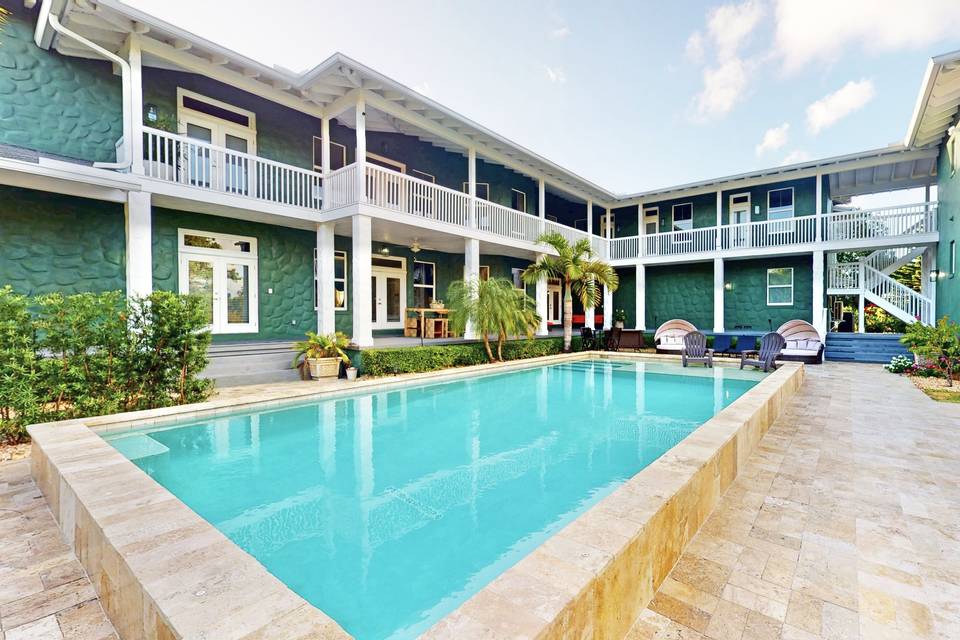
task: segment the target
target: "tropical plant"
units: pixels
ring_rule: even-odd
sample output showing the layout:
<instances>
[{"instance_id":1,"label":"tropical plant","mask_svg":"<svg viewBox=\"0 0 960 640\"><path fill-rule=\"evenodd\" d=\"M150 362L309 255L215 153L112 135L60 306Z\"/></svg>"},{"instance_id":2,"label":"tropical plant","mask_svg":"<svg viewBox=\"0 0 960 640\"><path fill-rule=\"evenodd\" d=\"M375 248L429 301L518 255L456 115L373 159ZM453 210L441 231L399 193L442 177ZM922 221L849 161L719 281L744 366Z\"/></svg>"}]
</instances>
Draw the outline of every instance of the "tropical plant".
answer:
<instances>
[{"instance_id":1,"label":"tropical plant","mask_svg":"<svg viewBox=\"0 0 960 640\"><path fill-rule=\"evenodd\" d=\"M454 334L464 332L468 323L481 338L489 362L503 361L503 346L509 336L525 335L532 338L541 319L535 311L535 301L522 290L516 288L510 280L503 278L491 278L486 280L475 279L454 281L448 290L449 323ZM497 352L495 357L490 344L489 335L497 335Z\"/></svg>"},{"instance_id":2,"label":"tropical plant","mask_svg":"<svg viewBox=\"0 0 960 640\"><path fill-rule=\"evenodd\" d=\"M349 366L351 361L345 350L349 344L349 338L341 332L336 332L332 334L320 335L312 331L306 333L306 339L295 343L293 347L296 352L291 365L292 368L297 368L303 365L308 359L337 358Z\"/></svg>"},{"instance_id":3,"label":"tropical plant","mask_svg":"<svg viewBox=\"0 0 960 640\"><path fill-rule=\"evenodd\" d=\"M622 323L626 322L627 317L624 309L616 309L613 316L613 320L616 322L620 322Z\"/></svg>"},{"instance_id":4,"label":"tropical plant","mask_svg":"<svg viewBox=\"0 0 960 640\"><path fill-rule=\"evenodd\" d=\"M563 284L564 297L563 308L563 325L564 351L569 352L571 348L572 334L573 298L575 294L584 308L597 307L602 303L602 285L613 291L618 288L618 278L614 269L604 261L594 258L590 240L583 238L572 244L559 232L551 232L539 236L538 242L552 247L558 255L543 254L523 271L522 278L527 285L550 279L559 279Z\"/></svg>"},{"instance_id":5,"label":"tropical plant","mask_svg":"<svg viewBox=\"0 0 960 640\"><path fill-rule=\"evenodd\" d=\"M960 364L960 325L950 321L948 317L943 317L933 326L928 326L918 322L912 323L908 328L901 341L917 355L927 359L929 363L941 371L947 381L947 386L952 386L953 373Z\"/></svg>"}]
</instances>

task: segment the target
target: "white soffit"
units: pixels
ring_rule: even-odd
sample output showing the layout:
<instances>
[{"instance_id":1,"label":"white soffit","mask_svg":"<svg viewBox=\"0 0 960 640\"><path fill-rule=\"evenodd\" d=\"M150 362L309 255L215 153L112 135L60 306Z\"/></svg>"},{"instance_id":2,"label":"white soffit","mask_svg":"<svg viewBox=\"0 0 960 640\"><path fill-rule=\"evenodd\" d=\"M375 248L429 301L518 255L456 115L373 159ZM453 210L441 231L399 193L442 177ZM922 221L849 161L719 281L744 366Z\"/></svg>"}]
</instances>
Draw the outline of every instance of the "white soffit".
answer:
<instances>
[{"instance_id":1,"label":"white soffit","mask_svg":"<svg viewBox=\"0 0 960 640\"><path fill-rule=\"evenodd\" d=\"M950 126L956 124L958 112L960 108L960 50L932 58L929 63L904 144L911 147L923 147L939 145Z\"/></svg>"}]
</instances>

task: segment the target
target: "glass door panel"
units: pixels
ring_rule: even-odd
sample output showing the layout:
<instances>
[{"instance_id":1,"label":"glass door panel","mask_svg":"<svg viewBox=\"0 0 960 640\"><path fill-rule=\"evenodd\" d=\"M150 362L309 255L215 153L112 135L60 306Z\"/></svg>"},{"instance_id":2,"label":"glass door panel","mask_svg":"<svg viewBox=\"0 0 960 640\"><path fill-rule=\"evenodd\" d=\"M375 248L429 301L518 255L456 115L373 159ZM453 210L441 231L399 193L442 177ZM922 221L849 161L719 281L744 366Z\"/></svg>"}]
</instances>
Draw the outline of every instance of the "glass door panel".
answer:
<instances>
[{"instance_id":1,"label":"glass door panel","mask_svg":"<svg viewBox=\"0 0 960 640\"><path fill-rule=\"evenodd\" d=\"M387 322L394 323L400 322L402 318L402 306L400 297L401 281L400 277L385 277L386 293L385 291L386 318Z\"/></svg>"},{"instance_id":2,"label":"glass door panel","mask_svg":"<svg viewBox=\"0 0 960 640\"><path fill-rule=\"evenodd\" d=\"M190 185L210 188L213 169L213 159L209 148L197 145L189 145L186 153L187 173ZM186 137L206 143L213 143L213 129L192 123L186 123Z\"/></svg>"},{"instance_id":3,"label":"glass door panel","mask_svg":"<svg viewBox=\"0 0 960 640\"><path fill-rule=\"evenodd\" d=\"M248 159L237 155L227 154L225 161L224 174L224 181L226 191L243 195L249 195L250 169ZM226 133L224 146L229 150L244 154L248 153L248 141L241 137Z\"/></svg>"},{"instance_id":4,"label":"glass door panel","mask_svg":"<svg viewBox=\"0 0 960 640\"><path fill-rule=\"evenodd\" d=\"M186 293L198 296L204 301L204 313L207 325L214 326L214 286L214 262L200 259L187 259L187 289Z\"/></svg>"},{"instance_id":5,"label":"glass door panel","mask_svg":"<svg viewBox=\"0 0 960 640\"><path fill-rule=\"evenodd\" d=\"M379 278L375 275L371 277L371 320L375 328L378 324L378 306L379 294L378 290Z\"/></svg>"},{"instance_id":6,"label":"glass door panel","mask_svg":"<svg viewBox=\"0 0 960 640\"><path fill-rule=\"evenodd\" d=\"M226 264L226 303L227 311L226 316L227 324L249 324L251 315L250 280L250 266L243 264Z\"/></svg>"}]
</instances>

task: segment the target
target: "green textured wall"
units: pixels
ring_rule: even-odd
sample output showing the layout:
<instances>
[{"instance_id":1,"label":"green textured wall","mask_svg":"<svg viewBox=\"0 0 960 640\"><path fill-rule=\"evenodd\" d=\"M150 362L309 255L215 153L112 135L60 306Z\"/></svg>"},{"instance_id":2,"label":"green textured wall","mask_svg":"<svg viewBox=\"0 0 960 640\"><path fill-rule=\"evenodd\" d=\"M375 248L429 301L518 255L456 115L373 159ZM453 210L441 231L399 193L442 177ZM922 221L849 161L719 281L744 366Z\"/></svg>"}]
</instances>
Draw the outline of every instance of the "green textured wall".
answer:
<instances>
[{"instance_id":1,"label":"green textured wall","mask_svg":"<svg viewBox=\"0 0 960 640\"><path fill-rule=\"evenodd\" d=\"M754 186L749 188L728 190L723 192L723 224L729 224L730 196L734 194L750 193L751 199L751 222L767 220L767 210L768 192L772 190L793 187L794 191L794 215L798 217L816 214L816 177L802 179ZM823 201L823 212L827 211L826 202L829 197L829 180L824 176L822 193ZM760 212L756 214L756 205L760 205Z\"/></svg>"},{"instance_id":2,"label":"green textured wall","mask_svg":"<svg viewBox=\"0 0 960 640\"><path fill-rule=\"evenodd\" d=\"M951 240L960 246L960 169L952 177L946 150L941 147L938 163L938 199L939 203L938 226L940 237L937 254L937 268L946 276L937 281L936 313L937 317L948 316L955 321L960 321L960 274L950 274L951 256ZM960 252L960 247L954 249Z\"/></svg>"},{"instance_id":3,"label":"green textured wall","mask_svg":"<svg viewBox=\"0 0 960 640\"><path fill-rule=\"evenodd\" d=\"M25 147L42 152L92 161L110 161L115 159L115 143L122 135L121 96L121 81L119 76L114 76L108 63L67 57L38 48L33 41L35 12L24 10L22 1L4 3L13 13L0 35L0 143Z\"/></svg>"},{"instance_id":4,"label":"green textured wall","mask_svg":"<svg viewBox=\"0 0 960 640\"><path fill-rule=\"evenodd\" d=\"M627 328L632 328L636 326L636 310L635 306L636 292L636 269L632 267L616 270L619 280L619 285L617 290L613 294L613 306L614 310L624 309L626 316L626 321L624 326Z\"/></svg>"},{"instance_id":5,"label":"green textured wall","mask_svg":"<svg viewBox=\"0 0 960 640\"><path fill-rule=\"evenodd\" d=\"M745 329L765 332L778 327L785 322L794 319L802 319L812 323L812 256L792 256L751 260L727 260L724 264L724 281L731 285L732 289L725 290L724 303L724 327L726 331ZM792 306L768 306L766 302L766 284L767 268L794 268L794 297Z\"/></svg>"},{"instance_id":6,"label":"green textured wall","mask_svg":"<svg viewBox=\"0 0 960 640\"><path fill-rule=\"evenodd\" d=\"M294 339L316 328L316 315L313 304L313 251L316 244L316 235L309 231L160 208L153 208L153 280L155 289L178 291L178 228L253 236L258 240L259 314L260 333L248 334L224 334L217 336L217 340ZM269 288L273 288L273 294L266 293Z\"/></svg>"},{"instance_id":7,"label":"green textured wall","mask_svg":"<svg viewBox=\"0 0 960 640\"><path fill-rule=\"evenodd\" d=\"M646 292L646 327L653 330L664 322L674 318L684 319L692 323L700 330L711 330L713 326L713 263L709 262L677 265L651 266L647 267L645 276Z\"/></svg>"},{"instance_id":8,"label":"green textured wall","mask_svg":"<svg viewBox=\"0 0 960 640\"><path fill-rule=\"evenodd\" d=\"M125 270L123 260L125 247L124 214L122 205L11 187L0 186L0 286L10 284L19 292L31 295L59 291L67 294L90 291L125 290Z\"/></svg>"}]
</instances>

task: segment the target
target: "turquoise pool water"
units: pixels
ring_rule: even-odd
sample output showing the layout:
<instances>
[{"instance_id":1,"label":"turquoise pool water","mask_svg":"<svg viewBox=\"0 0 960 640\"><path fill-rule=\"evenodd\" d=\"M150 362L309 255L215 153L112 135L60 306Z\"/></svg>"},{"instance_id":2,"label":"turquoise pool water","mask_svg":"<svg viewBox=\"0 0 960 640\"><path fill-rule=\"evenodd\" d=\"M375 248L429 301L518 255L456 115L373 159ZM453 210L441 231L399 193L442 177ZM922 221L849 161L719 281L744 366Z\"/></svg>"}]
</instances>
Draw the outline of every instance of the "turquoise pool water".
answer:
<instances>
[{"instance_id":1,"label":"turquoise pool water","mask_svg":"<svg viewBox=\"0 0 960 640\"><path fill-rule=\"evenodd\" d=\"M113 446L258 560L275 575L360 640L417 636L605 495L654 460L762 379L761 375L726 369L684 369L673 365L599 360L576 362L291 406L106 437Z\"/></svg>"}]
</instances>

